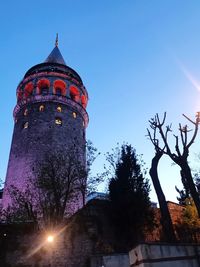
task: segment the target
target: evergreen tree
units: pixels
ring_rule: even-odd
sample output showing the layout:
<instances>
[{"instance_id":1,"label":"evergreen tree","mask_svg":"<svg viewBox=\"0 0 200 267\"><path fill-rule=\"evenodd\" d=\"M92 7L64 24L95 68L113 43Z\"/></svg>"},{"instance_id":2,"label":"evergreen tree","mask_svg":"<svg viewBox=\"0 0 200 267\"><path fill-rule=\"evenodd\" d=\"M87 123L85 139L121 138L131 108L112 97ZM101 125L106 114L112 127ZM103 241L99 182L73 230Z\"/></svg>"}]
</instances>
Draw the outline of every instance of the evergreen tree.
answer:
<instances>
[{"instance_id":1,"label":"evergreen tree","mask_svg":"<svg viewBox=\"0 0 200 267\"><path fill-rule=\"evenodd\" d=\"M120 239L121 249L128 249L139 241L143 240L143 235L146 228L152 227L153 223L153 215L149 195L150 188L149 183L141 169L144 163L140 159L131 145L123 145L117 149L118 153L108 154L107 158L114 171L113 172L109 184L109 192L111 208L111 216L117 232L117 237Z\"/></svg>"}]
</instances>

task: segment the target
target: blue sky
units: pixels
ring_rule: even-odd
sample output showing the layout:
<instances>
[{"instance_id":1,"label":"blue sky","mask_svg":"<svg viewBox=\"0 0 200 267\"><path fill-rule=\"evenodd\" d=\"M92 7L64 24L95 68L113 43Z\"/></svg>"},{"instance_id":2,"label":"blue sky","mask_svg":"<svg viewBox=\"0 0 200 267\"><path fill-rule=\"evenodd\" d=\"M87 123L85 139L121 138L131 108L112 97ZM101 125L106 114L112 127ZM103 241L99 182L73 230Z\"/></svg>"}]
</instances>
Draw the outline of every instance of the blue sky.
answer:
<instances>
[{"instance_id":1,"label":"blue sky","mask_svg":"<svg viewBox=\"0 0 200 267\"><path fill-rule=\"evenodd\" d=\"M104 0L42 1L18 1L1 1L0 6L1 14L0 18L1 46L1 101L0 110L1 114L0 165L0 178L5 177L13 127L12 111L16 103L16 88L26 71L32 66L44 61L54 47L55 35L59 32L59 47L67 64L78 72L82 78L89 94L88 112L90 117L90 121L87 131L87 136L103 154L94 165L94 171L100 171L104 161L103 155L118 143L124 141L132 144L143 157L148 167L154 154L153 146L145 137L149 119L157 112L162 115L167 110L167 121L173 123L173 129L177 129L179 121L184 121L180 114L184 113L193 118L196 111L200 109L200 91L197 87L200 76L200 1L170 0L166 1L154 0ZM179 169L172 165L168 159L164 158L159 167L161 183L168 200L176 201L175 185L180 185ZM191 149L191 165L193 165L194 153L199 153L199 135L198 139ZM151 199L156 201L156 197L152 187Z\"/></svg>"}]
</instances>

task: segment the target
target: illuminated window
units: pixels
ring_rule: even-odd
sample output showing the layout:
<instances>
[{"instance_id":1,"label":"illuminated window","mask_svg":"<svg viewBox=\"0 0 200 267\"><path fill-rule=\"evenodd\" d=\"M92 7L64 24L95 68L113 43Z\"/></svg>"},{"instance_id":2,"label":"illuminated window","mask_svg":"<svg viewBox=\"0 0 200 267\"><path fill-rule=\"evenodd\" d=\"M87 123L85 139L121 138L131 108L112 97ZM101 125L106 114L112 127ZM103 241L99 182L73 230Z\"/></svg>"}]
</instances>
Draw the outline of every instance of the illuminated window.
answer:
<instances>
[{"instance_id":1,"label":"illuminated window","mask_svg":"<svg viewBox=\"0 0 200 267\"><path fill-rule=\"evenodd\" d=\"M28 128L28 122L25 122L23 128L26 129Z\"/></svg>"},{"instance_id":2,"label":"illuminated window","mask_svg":"<svg viewBox=\"0 0 200 267\"><path fill-rule=\"evenodd\" d=\"M41 112L45 111L44 110L44 105L40 105L39 110Z\"/></svg>"},{"instance_id":3,"label":"illuminated window","mask_svg":"<svg viewBox=\"0 0 200 267\"><path fill-rule=\"evenodd\" d=\"M28 109L25 109L24 112L24 116L27 116L28 114Z\"/></svg>"},{"instance_id":4,"label":"illuminated window","mask_svg":"<svg viewBox=\"0 0 200 267\"><path fill-rule=\"evenodd\" d=\"M57 108L57 112L62 112L62 110L61 106L58 106Z\"/></svg>"},{"instance_id":5,"label":"illuminated window","mask_svg":"<svg viewBox=\"0 0 200 267\"><path fill-rule=\"evenodd\" d=\"M55 124L60 125L62 125L62 119L57 117L56 119L55 117Z\"/></svg>"},{"instance_id":6,"label":"illuminated window","mask_svg":"<svg viewBox=\"0 0 200 267\"><path fill-rule=\"evenodd\" d=\"M84 120L83 122L83 128L85 125Z\"/></svg>"},{"instance_id":7,"label":"illuminated window","mask_svg":"<svg viewBox=\"0 0 200 267\"><path fill-rule=\"evenodd\" d=\"M75 119L77 116L76 112L73 112L72 114Z\"/></svg>"}]
</instances>

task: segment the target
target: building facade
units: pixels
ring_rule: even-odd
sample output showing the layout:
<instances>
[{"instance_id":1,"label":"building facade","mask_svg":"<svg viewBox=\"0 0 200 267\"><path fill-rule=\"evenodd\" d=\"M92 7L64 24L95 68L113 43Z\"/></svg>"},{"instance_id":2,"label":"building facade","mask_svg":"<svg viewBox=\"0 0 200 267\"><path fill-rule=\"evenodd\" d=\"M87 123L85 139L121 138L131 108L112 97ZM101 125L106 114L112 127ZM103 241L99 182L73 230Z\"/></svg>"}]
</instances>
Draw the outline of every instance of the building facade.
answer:
<instances>
[{"instance_id":1,"label":"building facade","mask_svg":"<svg viewBox=\"0 0 200 267\"><path fill-rule=\"evenodd\" d=\"M88 122L88 116L86 109L88 98L87 91L79 75L73 69L66 65L58 47L58 40L56 40L55 47L47 58L43 63L34 66L27 71L24 77L17 87L17 103L14 109L14 128L7 171L2 203L5 210L11 203L11 199L9 193L9 189L13 186L17 188L22 192L30 181L30 177L34 179L34 168L36 161L42 161L45 155L50 153L54 154L61 151L68 153L70 150L77 149L79 158L84 166L86 158L85 143L85 132ZM81 200L77 200L75 211L82 206Z\"/></svg>"}]
</instances>

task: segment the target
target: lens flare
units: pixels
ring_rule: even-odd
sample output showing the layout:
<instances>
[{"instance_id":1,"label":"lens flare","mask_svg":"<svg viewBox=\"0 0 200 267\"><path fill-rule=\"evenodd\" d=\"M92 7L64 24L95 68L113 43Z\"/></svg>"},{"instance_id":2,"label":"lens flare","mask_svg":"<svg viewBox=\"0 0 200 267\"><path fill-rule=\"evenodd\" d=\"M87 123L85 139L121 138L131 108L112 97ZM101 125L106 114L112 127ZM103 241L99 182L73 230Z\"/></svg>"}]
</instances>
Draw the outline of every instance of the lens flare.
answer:
<instances>
[{"instance_id":1,"label":"lens flare","mask_svg":"<svg viewBox=\"0 0 200 267\"><path fill-rule=\"evenodd\" d=\"M31 257L39 251L39 250L47 245L48 247L48 244L54 242L55 238L56 238L60 235L67 229L67 225L65 226L59 230L57 230L54 234L54 235L49 234L49 235L46 236L40 244L38 244L38 246L32 249L25 257L27 259Z\"/></svg>"},{"instance_id":2,"label":"lens flare","mask_svg":"<svg viewBox=\"0 0 200 267\"><path fill-rule=\"evenodd\" d=\"M195 88L199 91L200 91L200 81L197 80L191 73L184 65L185 64L181 63L178 59L177 62L180 68L185 76Z\"/></svg>"}]
</instances>

